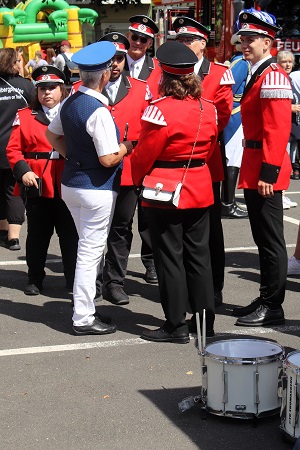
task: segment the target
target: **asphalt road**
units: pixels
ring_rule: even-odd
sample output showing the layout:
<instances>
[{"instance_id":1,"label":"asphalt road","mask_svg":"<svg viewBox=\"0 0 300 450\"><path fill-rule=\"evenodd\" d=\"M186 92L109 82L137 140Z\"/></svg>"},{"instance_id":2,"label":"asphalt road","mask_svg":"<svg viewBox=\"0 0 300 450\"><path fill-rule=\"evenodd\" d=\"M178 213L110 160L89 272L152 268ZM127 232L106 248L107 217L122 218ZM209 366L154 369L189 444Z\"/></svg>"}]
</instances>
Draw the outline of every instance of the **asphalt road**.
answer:
<instances>
[{"instance_id":1,"label":"asphalt road","mask_svg":"<svg viewBox=\"0 0 300 450\"><path fill-rule=\"evenodd\" d=\"M292 449L293 444L282 440L279 415L253 421L214 416L208 413L205 421L199 404L182 413L177 406L183 398L200 395L201 377L200 359L193 339L186 345L149 343L138 338L143 328L160 326L163 322L157 286L148 285L143 279L144 270L139 256L140 240L136 231L129 263L126 290L130 297L130 304L119 308L105 301L97 303L99 311L112 316L118 327L117 333L111 335L77 337L72 334L71 321L71 297L65 293L57 236L53 237L49 251L43 295L32 297L24 296L23 289L26 284L25 241L26 227L24 223L21 238L22 251L13 252L0 247L0 377L0 448L8 450L69 449L94 450L98 449L125 450L181 450L262 449L267 450ZM217 311L215 327L216 335L209 343L223 339L252 338L273 340L285 348L286 353L300 348L300 278L292 277L288 279L285 305L286 324L280 327L255 329L235 327L231 311L233 305L245 305L257 296L259 277L257 252L251 235L248 220L223 220L226 250L226 273L223 304ZM285 211L285 231L288 254L292 254L297 234L300 206ZM300 181L292 181L288 195L300 204ZM236 395L239 404L239 379L236 380ZM265 381L258 386L261 392L268 388Z\"/></svg>"}]
</instances>

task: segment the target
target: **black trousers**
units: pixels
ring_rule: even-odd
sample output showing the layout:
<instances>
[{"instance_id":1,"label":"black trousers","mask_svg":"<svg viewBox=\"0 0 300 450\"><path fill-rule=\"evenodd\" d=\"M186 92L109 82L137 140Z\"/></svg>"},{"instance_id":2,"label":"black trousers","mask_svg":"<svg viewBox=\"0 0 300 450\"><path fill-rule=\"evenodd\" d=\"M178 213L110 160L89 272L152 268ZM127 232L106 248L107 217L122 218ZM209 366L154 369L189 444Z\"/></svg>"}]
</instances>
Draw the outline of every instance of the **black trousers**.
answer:
<instances>
[{"instance_id":1,"label":"black trousers","mask_svg":"<svg viewBox=\"0 0 300 450\"><path fill-rule=\"evenodd\" d=\"M40 197L34 198L28 198L26 203L27 225L26 257L28 268L29 283L41 285L45 276L45 264L50 240L55 229L59 239L59 243L61 251L65 277L67 286L73 286L77 254L78 236L73 219L65 203L58 195L53 198Z\"/></svg>"},{"instance_id":2,"label":"black trousers","mask_svg":"<svg viewBox=\"0 0 300 450\"><path fill-rule=\"evenodd\" d=\"M148 210L149 208L141 206L141 202L139 199L138 204L138 230L142 241L141 246L141 259L143 264L146 269L154 266L153 252L148 220Z\"/></svg>"},{"instance_id":3,"label":"black trousers","mask_svg":"<svg viewBox=\"0 0 300 450\"><path fill-rule=\"evenodd\" d=\"M207 329L213 329L214 317L214 298L209 246L209 208L180 210L172 210L153 208L148 208L148 217L153 249L154 257L158 278L161 304L165 315L166 321L165 327L171 331L185 323L186 309L189 302L194 313L199 312L202 316L202 310L206 309Z\"/></svg>"},{"instance_id":4,"label":"black trousers","mask_svg":"<svg viewBox=\"0 0 300 450\"><path fill-rule=\"evenodd\" d=\"M0 220L8 219L7 220L9 224L13 224L22 225L25 219L25 209L23 201L20 196L14 196L13 192L16 181L14 177L11 169L0 169Z\"/></svg>"},{"instance_id":5,"label":"black trousers","mask_svg":"<svg viewBox=\"0 0 300 450\"><path fill-rule=\"evenodd\" d=\"M213 280L214 288L220 291L223 289L224 283L225 261L225 257L224 240L222 223L221 218L221 209L220 188L220 184L220 182L213 183L214 204L210 206L210 230L209 247L210 251Z\"/></svg>"},{"instance_id":6,"label":"black trousers","mask_svg":"<svg viewBox=\"0 0 300 450\"><path fill-rule=\"evenodd\" d=\"M132 228L133 219L138 197L138 192L134 186L121 186L119 194L117 198L112 222L107 242L107 252L105 256L105 264L103 270L103 281L105 287L110 284L123 286L127 270L128 259L131 247L133 237Z\"/></svg>"},{"instance_id":7,"label":"black trousers","mask_svg":"<svg viewBox=\"0 0 300 450\"><path fill-rule=\"evenodd\" d=\"M260 195L257 190L245 189L244 194L248 211L253 238L258 248L259 255L261 280L260 285L260 295L264 303L270 307L276 309L283 303L285 295L286 280L287 274L287 254L284 236L282 198L282 191L275 192L273 197L265 198Z\"/></svg>"}]
</instances>

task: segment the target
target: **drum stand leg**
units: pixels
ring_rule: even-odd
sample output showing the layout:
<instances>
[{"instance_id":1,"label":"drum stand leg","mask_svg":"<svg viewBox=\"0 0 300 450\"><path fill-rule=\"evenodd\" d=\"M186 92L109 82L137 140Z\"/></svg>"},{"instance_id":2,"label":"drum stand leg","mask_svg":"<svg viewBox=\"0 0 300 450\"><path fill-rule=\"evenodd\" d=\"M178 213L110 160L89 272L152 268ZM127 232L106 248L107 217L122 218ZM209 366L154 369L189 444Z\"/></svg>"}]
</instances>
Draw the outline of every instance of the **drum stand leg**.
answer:
<instances>
[{"instance_id":1,"label":"drum stand leg","mask_svg":"<svg viewBox=\"0 0 300 450\"><path fill-rule=\"evenodd\" d=\"M206 406L204 403L202 407L201 405L201 416L200 414L201 420L207 420L207 411Z\"/></svg>"}]
</instances>

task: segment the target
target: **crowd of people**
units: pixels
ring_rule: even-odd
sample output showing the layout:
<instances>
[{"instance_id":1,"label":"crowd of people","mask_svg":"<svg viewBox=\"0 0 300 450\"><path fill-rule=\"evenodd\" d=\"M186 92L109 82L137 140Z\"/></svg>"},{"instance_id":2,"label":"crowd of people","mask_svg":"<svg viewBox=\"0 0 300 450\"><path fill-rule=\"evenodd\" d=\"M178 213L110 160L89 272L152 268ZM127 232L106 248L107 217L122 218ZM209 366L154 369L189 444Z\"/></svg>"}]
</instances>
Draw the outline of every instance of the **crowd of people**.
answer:
<instances>
[{"instance_id":1,"label":"crowd of people","mask_svg":"<svg viewBox=\"0 0 300 450\"><path fill-rule=\"evenodd\" d=\"M36 57L25 66L36 86L19 76L18 52L11 49L10 62L13 72L6 74L1 68L2 54L0 49L0 81L10 86L24 83L24 89L9 118L5 117L7 131L2 143L4 168L10 176L8 204L17 203L14 214L1 208L0 236L9 248L19 244L19 229L24 220L24 207L27 215L26 259L28 267L28 284L23 292L28 295L37 295L42 291L48 245L55 228L59 238L67 289L73 293L73 331L77 335L114 333L118 327L95 309L95 299L99 294L115 305L126 305L130 301L124 287L132 237L132 222L137 207L139 233L141 238L141 258L145 268L144 281L158 285L165 321L161 328L143 331L141 338L157 342L188 343L190 332L195 332L197 312L202 317L205 310L207 336L214 336L215 308L222 304L225 266L224 238L221 218L249 218L253 238L258 248L261 280L258 297L247 306L233 309L237 326L261 326L285 323L283 307L288 263L283 231L283 192L288 188L290 177L297 179L297 174L295 142L298 138L299 92L290 74L293 62L290 52L280 52L277 59L271 56L271 48L277 32L276 19L266 12L245 10L240 13L233 44L237 51L228 65L209 61L204 55L210 30L190 17L178 16L173 24L175 40L161 44L154 58L147 54L159 29L149 17L141 15L131 16L127 36L117 32L107 34L98 41L73 54L68 41L62 41L58 57L49 51L45 62L36 51ZM68 76L69 60L78 68L80 80L74 84L68 98L64 85ZM243 188L246 207L237 204L234 195L239 175L239 188ZM296 249L293 261L294 265L300 254ZM186 320L187 310L192 312L191 321Z\"/></svg>"}]
</instances>

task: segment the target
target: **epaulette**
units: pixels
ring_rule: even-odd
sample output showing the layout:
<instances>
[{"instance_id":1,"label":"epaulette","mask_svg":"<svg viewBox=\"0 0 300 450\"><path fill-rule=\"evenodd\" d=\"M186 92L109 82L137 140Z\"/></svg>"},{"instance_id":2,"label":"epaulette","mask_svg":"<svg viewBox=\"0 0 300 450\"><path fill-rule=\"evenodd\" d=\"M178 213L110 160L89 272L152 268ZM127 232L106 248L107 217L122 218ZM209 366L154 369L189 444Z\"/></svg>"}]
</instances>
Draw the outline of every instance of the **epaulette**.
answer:
<instances>
[{"instance_id":1,"label":"epaulette","mask_svg":"<svg viewBox=\"0 0 300 450\"><path fill-rule=\"evenodd\" d=\"M224 72L222 77L220 81L220 85L231 85L235 84L235 79L234 81L233 75L231 69L227 66L222 64L222 66L227 68L228 69Z\"/></svg>"},{"instance_id":2,"label":"epaulette","mask_svg":"<svg viewBox=\"0 0 300 450\"><path fill-rule=\"evenodd\" d=\"M18 112L17 112L14 120L12 126L20 125L20 120ZM24 109L26 108L21 108Z\"/></svg>"},{"instance_id":3,"label":"epaulette","mask_svg":"<svg viewBox=\"0 0 300 450\"><path fill-rule=\"evenodd\" d=\"M151 105L146 108L143 114L142 119L143 120L154 124L163 126L167 126L167 124L164 117L162 113L156 106L151 104Z\"/></svg>"},{"instance_id":4,"label":"epaulette","mask_svg":"<svg viewBox=\"0 0 300 450\"><path fill-rule=\"evenodd\" d=\"M291 99L293 98L291 85L287 77L281 72L277 72L277 68L272 68L273 71L267 73L261 85L260 98L268 98L272 99L276 98L285 99ZM276 66L276 62L275 64L270 64Z\"/></svg>"},{"instance_id":5,"label":"epaulette","mask_svg":"<svg viewBox=\"0 0 300 450\"><path fill-rule=\"evenodd\" d=\"M271 63L270 66L271 69L274 70L278 70L279 69L279 65L276 63Z\"/></svg>"}]
</instances>

